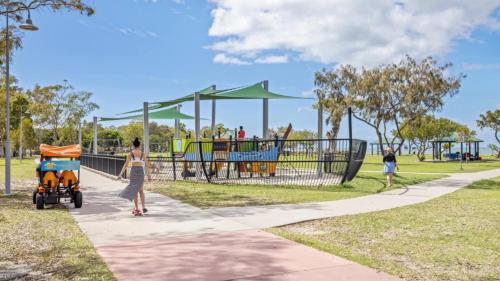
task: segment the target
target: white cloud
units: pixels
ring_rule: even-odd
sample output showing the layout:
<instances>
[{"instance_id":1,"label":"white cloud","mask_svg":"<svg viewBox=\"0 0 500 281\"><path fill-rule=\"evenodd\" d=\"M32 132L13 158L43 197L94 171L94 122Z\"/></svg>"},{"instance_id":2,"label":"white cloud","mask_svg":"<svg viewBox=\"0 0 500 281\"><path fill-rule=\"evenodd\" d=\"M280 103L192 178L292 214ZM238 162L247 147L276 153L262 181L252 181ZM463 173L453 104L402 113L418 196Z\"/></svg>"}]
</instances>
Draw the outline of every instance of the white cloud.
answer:
<instances>
[{"instance_id":1,"label":"white cloud","mask_svg":"<svg viewBox=\"0 0 500 281\"><path fill-rule=\"evenodd\" d=\"M284 56L270 56L260 57L255 60L256 63L265 64L281 63L285 63L288 62L288 56L286 55L282 55Z\"/></svg>"},{"instance_id":2,"label":"white cloud","mask_svg":"<svg viewBox=\"0 0 500 281\"><path fill-rule=\"evenodd\" d=\"M420 58L429 55L439 56L451 52L455 40L470 39L472 31L480 26L496 30L500 30L500 22L494 14L500 6L499 0L458 1L454 0L426 1L414 0L399 2L388 0L301 0L289 1L277 0L259 1L237 0L210 0L216 5L212 12L213 21L208 34L219 39L210 47L220 55L241 59L249 53L258 55L254 61L261 60L270 52L278 56L285 54L293 54L295 59L314 61L328 64L333 63L346 63L369 66L394 61L407 54Z\"/></svg>"},{"instance_id":3,"label":"white cloud","mask_svg":"<svg viewBox=\"0 0 500 281\"><path fill-rule=\"evenodd\" d=\"M116 32L126 36L146 37L155 38L160 38L160 36L155 32L148 30L144 30L136 28L127 27L121 26L114 26L113 24L103 25L92 25L83 20L78 20L78 23L88 28L96 29L112 33L116 33Z\"/></svg>"},{"instance_id":4,"label":"white cloud","mask_svg":"<svg viewBox=\"0 0 500 281\"><path fill-rule=\"evenodd\" d=\"M236 57L227 56L227 55L221 53L216 55L213 60L215 63L226 64L246 65L247 65L251 64L247 61L242 60Z\"/></svg>"}]
</instances>

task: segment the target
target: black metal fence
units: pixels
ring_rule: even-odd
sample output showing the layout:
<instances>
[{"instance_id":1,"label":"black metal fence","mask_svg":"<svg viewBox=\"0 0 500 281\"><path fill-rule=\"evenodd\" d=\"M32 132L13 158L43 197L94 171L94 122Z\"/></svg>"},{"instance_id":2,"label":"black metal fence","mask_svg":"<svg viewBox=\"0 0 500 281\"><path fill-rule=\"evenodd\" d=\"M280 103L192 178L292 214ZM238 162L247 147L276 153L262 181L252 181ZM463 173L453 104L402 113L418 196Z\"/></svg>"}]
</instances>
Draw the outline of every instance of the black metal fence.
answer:
<instances>
[{"instance_id":1,"label":"black metal fence","mask_svg":"<svg viewBox=\"0 0 500 281\"><path fill-rule=\"evenodd\" d=\"M268 140L247 140L243 141L214 139L214 140L188 143L183 152L178 153L170 152L163 155L150 158L151 174L154 180L188 180L217 183L257 184L276 185L306 185L310 186L333 185L352 180L360 168L365 156L367 145L366 141L354 139L335 139L287 140L278 139ZM82 157L82 165L114 175L118 174L125 161L125 156L91 155L85 153ZM173 146L169 151L174 151Z\"/></svg>"},{"instance_id":2,"label":"black metal fence","mask_svg":"<svg viewBox=\"0 0 500 281\"><path fill-rule=\"evenodd\" d=\"M126 160L126 156L117 156L101 154L96 155L90 154L82 154L80 158L80 164L89 168L113 175L118 176L121 170L124 165Z\"/></svg>"}]
</instances>

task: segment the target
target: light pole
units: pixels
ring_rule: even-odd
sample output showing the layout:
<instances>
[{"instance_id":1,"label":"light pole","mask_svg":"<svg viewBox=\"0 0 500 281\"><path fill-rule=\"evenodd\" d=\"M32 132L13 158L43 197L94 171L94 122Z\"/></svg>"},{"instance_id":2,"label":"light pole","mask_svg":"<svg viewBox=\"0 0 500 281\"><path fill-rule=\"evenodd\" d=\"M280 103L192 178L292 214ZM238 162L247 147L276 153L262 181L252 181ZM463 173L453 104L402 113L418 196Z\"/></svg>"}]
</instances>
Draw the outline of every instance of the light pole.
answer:
<instances>
[{"instance_id":1,"label":"light pole","mask_svg":"<svg viewBox=\"0 0 500 281\"><path fill-rule=\"evenodd\" d=\"M5 195L11 195L11 151L10 128L10 68L10 55L9 32L9 13L10 3L7 6L7 12L5 13L6 19L6 40L5 38L6 53L5 58L6 56L6 130L5 153ZM30 8L22 3L15 3L18 5L23 5L28 12L28 18L25 23L18 27L24 30L34 31L38 30L38 27L34 26L31 19L30 14Z\"/></svg>"}]
</instances>

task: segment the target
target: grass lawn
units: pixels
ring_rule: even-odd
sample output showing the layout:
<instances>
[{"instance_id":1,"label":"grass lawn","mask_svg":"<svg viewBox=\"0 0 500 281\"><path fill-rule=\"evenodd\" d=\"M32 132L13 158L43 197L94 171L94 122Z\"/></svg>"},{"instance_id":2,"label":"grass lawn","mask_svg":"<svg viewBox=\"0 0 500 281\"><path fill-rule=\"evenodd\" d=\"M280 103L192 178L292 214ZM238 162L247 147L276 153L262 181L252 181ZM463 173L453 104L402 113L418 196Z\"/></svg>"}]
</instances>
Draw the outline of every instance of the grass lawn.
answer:
<instances>
[{"instance_id":1,"label":"grass lawn","mask_svg":"<svg viewBox=\"0 0 500 281\"><path fill-rule=\"evenodd\" d=\"M500 178L479 181L461 190L421 204L366 214L340 217L306 222L269 230L281 236L395 275L400 276L407 280L499 280L500 274Z\"/></svg>"},{"instance_id":2,"label":"grass lawn","mask_svg":"<svg viewBox=\"0 0 500 281\"><path fill-rule=\"evenodd\" d=\"M246 185L233 185L209 184L186 182L179 181L175 182L159 183L152 186L151 191L158 192L189 204L203 208L218 207L241 206L261 205L326 201L342 199L372 194L387 190L385 187L385 177L381 174L367 174L361 173L350 183L343 185L317 188L296 186ZM405 174L395 177L394 188L398 188L404 186L418 183L443 177L438 175L409 175Z\"/></svg>"},{"instance_id":3,"label":"grass lawn","mask_svg":"<svg viewBox=\"0 0 500 281\"><path fill-rule=\"evenodd\" d=\"M35 170L36 168L35 161L32 157L32 159L25 159L21 162L17 159L11 159L11 176L13 180L35 180ZM0 186L3 187L5 179L5 159L1 157L0 162Z\"/></svg>"},{"instance_id":4,"label":"grass lawn","mask_svg":"<svg viewBox=\"0 0 500 281\"><path fill-rule=\"evenodd\" d=\"M12 185L13 195L7 197L3 195L3 188L0 195L0 272L7 269L12 270L16 265L25 268L28 275L16 280L116 280L99 256L91 243L79 228L72 217L62 205L55 205L44 210L36 210L32 202L31 192L33 185L31 180L34 176L35 165L33 160L25 160L21 166L18 161L13 161L13 187ZM4 175L3 169L0 174Z\"/></svg>"},{"instance_id":5,"label":"grass lawn","mask_svg":"<svg viewBox=\"0 0 500 281\"><path fill-rule=\"evenodd\" d=\"M453 173L474 172L492 169L500 169L500 159L489 156L480 161L471 161L463 163L463 170L460 169L460 161L446 162L434 162L426 161L422 162L418 161L417 157L413 155L403 155L401 156L397 156L397 160L399 164L401 172L422 172L445 173ZM361 168L361 171L383 171L382 155L372 155L367 153L365 160Z\"/></svg>"}]
</instances>

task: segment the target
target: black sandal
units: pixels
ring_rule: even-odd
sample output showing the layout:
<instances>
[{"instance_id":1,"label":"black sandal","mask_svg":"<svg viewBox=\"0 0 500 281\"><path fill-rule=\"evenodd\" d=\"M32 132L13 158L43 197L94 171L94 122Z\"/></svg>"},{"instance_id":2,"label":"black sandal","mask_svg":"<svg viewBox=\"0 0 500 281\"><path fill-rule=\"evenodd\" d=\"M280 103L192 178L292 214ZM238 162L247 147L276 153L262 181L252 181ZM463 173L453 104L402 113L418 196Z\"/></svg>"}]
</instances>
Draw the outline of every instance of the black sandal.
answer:
<instances>
[{"instance_id":1,"label":"black sandal","mask_svg":"<svg viewBox=\"0 0 500 281\"><path fill-rule=\"evenodd\" d=\"M145 208L143 208L143 213L147 213L149 211Z\"/></svg>"}]
</instances>

